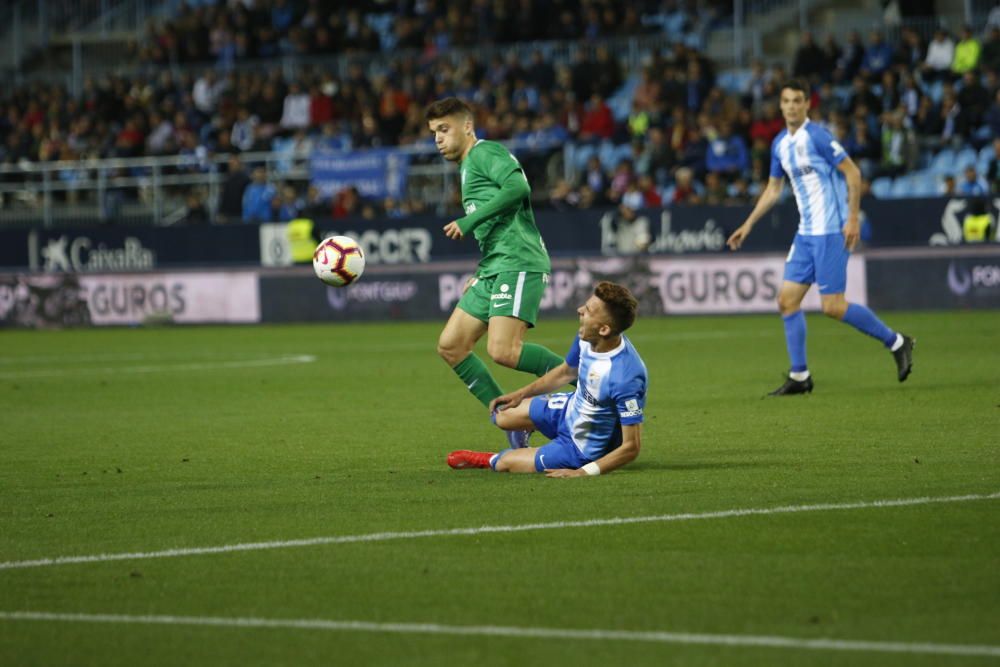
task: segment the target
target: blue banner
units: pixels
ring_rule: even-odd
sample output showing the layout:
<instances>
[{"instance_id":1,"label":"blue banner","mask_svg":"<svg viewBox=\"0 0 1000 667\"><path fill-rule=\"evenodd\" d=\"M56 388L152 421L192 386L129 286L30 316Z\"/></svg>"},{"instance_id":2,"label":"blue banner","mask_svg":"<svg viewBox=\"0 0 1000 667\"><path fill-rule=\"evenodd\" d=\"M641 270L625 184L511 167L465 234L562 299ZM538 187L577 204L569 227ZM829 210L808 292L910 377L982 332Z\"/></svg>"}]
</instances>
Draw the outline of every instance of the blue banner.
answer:
<instances>
[{"instance_id":1,"label":"blue banner","mask_svg":"<svg viewBox=\"0 0 1000 667\"><path fill-rule=\"evenodd\" d=\"M409 156L393 149L375 149L351 152L335 152L318 149L310 156L310 172L312 184L320 190L324 197L332 197L345 188L352 186L357 188L363 198L383 199L388 196L399 198L405 194L409 163Z\"/></svg>"},{"instance_id":2,"label":"blue banner","mask_svg":"<svg viewBox=\"0 0 1000 667\"><path fill-rule=\"evenodd\" d=\"M0 229L0 270L31 271L60 273L138 272L177 267L189 268L234 265L259 265L260 259L258 225L240 224L236 225L196 225L165 227L141 226L119 226L10 229Z\"/></svg>"}]
</instances>

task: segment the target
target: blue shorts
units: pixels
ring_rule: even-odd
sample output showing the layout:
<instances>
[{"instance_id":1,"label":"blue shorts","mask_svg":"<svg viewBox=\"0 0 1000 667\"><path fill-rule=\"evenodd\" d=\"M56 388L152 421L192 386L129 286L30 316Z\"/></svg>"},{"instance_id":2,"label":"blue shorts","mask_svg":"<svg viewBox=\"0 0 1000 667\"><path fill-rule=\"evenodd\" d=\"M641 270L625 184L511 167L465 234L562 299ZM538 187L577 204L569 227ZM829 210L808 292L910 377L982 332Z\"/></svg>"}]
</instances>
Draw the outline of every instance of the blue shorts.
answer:
<instances>
[{"instance_id":1,"label":"blue shorts","mask_svg":"<svg viewBox=\"0 0 1000 667\"><path fill-rule=\"evenodd\" d=\"M577 469L591 461L582 455L565 426L564 414L573 393L556 393L548 395L534 397L529 406L529 415L537 430L552 441L536 450L535 465L536 471L541 472L547 469Z\"/></svg>"},{"instance_id":2,"label":"blue shorts","mask_svg":"<svg viewBox=\"0 0 1000 667\"><path fill-rule=\"evenodd\" d=\"M817 283L820 294L837 294L846 292L846 283L847 265L850 253L844 246L844 236L840 233L812 236L804 236L797 233L785 262L784 280L807 285Z\"/></svg>"}]
</instances>

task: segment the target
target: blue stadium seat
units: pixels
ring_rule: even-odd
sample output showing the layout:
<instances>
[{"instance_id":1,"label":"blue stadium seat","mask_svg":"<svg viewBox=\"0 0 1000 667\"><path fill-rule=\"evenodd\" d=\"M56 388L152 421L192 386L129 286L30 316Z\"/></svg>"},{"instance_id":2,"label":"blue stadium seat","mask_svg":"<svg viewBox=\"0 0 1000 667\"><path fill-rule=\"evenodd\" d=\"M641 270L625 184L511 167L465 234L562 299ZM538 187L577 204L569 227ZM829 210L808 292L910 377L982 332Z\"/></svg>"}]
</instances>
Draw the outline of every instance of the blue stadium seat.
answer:
<instances>
[{"instance_id":1,"label":"blue stadium seat","mask_svg":"<svg viewBox=\"0 0 1000 667\"><path fill-rule=\"evenodd\" d=\"M891 193L892 198L905 198L914 196L914 187L913 182L909 176L902 176L895 179L893 182Z\"/></svg>"},{"instance_id":2,"label":"blue stadium seat","mask_svg":"<svg viewBox=\"0 0 1000 667\"><path fill-rule=\"evenodd\" d=\"M955 163L957 158L955 151L949 149L945 149L935 155L931 163L931 170L936 174L954 174L956 170Z\"/></svg>"},{"instance_id":3,"label":"blue stadium seat","mask_svg":"<svg viewBox=\"0 0 1000 667\"><path fill-rule=\"evenodd\" d=\"M396 37L393 33L394 22L395 16L390 13L378 13L365 16L365 22L379 35L381 44L383 48L390 47L394 47L396 43Z\"/></svg>"},{"instance_id":4,"label":"blue stadium seat","mask_svg":"<svg viewBox=\"0 0 1000 667\"><path fill-rule=\"evenodd\" d=\"M639 76L632 76L627 79L619 89L615 91L607 101L614 117L617 122L623 122L627 119L631 109L632 100L636 89L639 83Z\"/></svg>"},{"instance_id":5,"label":"blue stadium seat","mask_svg":"<svg viewBox=\"0 0 1000 667\"><path fill-rule=\"evenodd\" d=\"M587 163L592 156L596 154L597 148L592 145L586 145L574 144L572 161L577 171L585 171Z\"/></svg>"},{"instance_id":6,"label":"blue stadium seat","mask_svg":"<svg viewBox=\"0 0 1000 667\"><path fill-rule=\"evenodd\" d=\"M726 70L717 76L717 85L727 92L733 94L739 94L743 92L748 85L752 75L751 71L747 69Z\"/></svg>"},{"instance_id":7,"label":"blue stadium seat","mask_svg":"<svg viewBox=\"0 0 1000 667\"><path fill-rule=\"evenodd\" d=\"M274 162L274 169L277 174L283 175L288 173L292 168L292 164L294 153L294 140L290 138L285 138L277 137L272 140L271 146L272 152L283 154L281 158Z\"/></svg>"},{"instance_id":8,"label":"blue stadium seat","mask_svg":"<svg viewBox=\"0 0 1000 667\"><path fill-rule=\"evenodd\" d=\"M668 35L675 41L685 38L685 27L687 23L687 16L681 11L676 11L665 16L664 28Z\"/></svg>"},{"instance_id":9,"label":"blue stadium seat","mask_svg":"<svg viewBox=\"0 0 1000 667\"><path fill-rule=\"evenodd\" d=\"M943 81L938 80L926 87L928 95L936 105L940 104L943 94Z\"/></svg>"},{"instance_id":10,"label":"blue stadium seat","mask_svg":"<svg viewBox=\"0 0 1000 667\"><path fill-rule=\"evenodd\" d=\"M632 108L632 98L624 96L612 96L607 102L609 107L616 122L621 123L626 121Z\"/></svg>"},{"instance_id":11,"label":"blue stadium seat","mask_svg":"<svg viewBox=\"0 0 1000 667\"><path fill-rule=\"evenodd\" d=\"M975 166L978 158L976 151L974 149L966 147L964 148L957 154L954 168L956 173L961 171L970 166Z\"/></svg>"},{"instance_id":12,"label":"blue stadium seat","mask_svg":"<svg viewBox=\"0 0 1000 667\"><path fill-rule=\"evenodd\" d=\"M615 162L616 164L626 159L632 159L633 153L631 144L625 143L617 146L615 153Z\"/></svg>"},{"instance_id":13,"label":"blue stadium seat","mask_svg":"<svg viewBox=\"0 0 1000 667\"><path fill-rule=\"evenodd\" d=\"M617 164L617 146L610 141L603 141L598 149L598 155L603 168L607 171L613 170Z\"/></svg>"},{"instance_id":14,"label":"blue stadium seat","mask_svg":"<svg viewBox=\"0 0 1000 667\"><path fill-rule=\"evenodd\" d=\"M846 108L849 103L853 90L850 85L842 85L840 86L834 86L833 91L834 96L841 108Z\"/></svg>"},{"instance_id":15,"label":"blue stadium seat","mask_svg":"<svg viewBox=\"0 0 1000 667\"><path fill-rule=\"evenodd\" d=\"M891 193L893 182L891 178L881 177L874 180L871 185L871 190L874 196L879 199L887 199L891 198Z\"/></svg>"},{"instance_id":16,"label":"blue stadium seat","mask_svg":"<svg viewBox=\"0 0 1000 667\"><path fill-rule=\"evenodd\" d=\"M994 156L994 152L992 144L987 144L980 149L977 160L976 167L977 165L977 170L980 174L984 174L988 168L990 162Z\"/></svg>"},{"instance_id":17,"label":"blue stadium seat","mask_svg":"<svg viewBox=\"0 0 1000 667\"><path fill-rule=\"evenodd\" d=\"M928 170L915 172L911 175L914 185L914 192L915 196L924 197L932 197L938 195L940 187L939 184L940 180L938 176Z\"/></svg>"}]
</instances>

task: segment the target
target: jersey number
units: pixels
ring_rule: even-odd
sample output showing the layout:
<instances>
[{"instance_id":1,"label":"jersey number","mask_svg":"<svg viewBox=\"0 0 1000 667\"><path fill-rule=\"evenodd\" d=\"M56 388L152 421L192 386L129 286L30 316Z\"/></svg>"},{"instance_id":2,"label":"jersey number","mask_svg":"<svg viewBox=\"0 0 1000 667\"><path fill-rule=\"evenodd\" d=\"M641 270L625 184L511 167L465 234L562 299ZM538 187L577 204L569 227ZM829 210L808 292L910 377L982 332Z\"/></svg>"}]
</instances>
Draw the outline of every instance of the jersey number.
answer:
<instances>
[{"instance_id":1,"label":"jersey number","mask_svg":"<svg viewBox=\"0 0 1000 667\"><path fill-rule=\"evenodd\" d=\"M548 402L548 408L554 410L562 409L567 403L569 399L569 395L565 394L556 394L549 397Z\"/></svg>"}]
</instances>

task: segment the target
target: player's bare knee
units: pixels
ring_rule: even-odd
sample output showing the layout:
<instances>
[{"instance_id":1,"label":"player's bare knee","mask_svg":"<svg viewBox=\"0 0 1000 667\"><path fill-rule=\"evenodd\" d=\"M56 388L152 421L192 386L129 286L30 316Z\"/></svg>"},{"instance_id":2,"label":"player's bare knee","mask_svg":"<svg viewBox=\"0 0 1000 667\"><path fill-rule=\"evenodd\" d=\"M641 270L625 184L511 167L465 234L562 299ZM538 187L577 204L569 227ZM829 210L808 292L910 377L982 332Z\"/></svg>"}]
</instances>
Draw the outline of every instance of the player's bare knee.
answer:
<instances>
[{"instance_id":1,"label":"player's bare knee","mask_svg":"<svg viewBox=\"0 0 1000 667\"><path fill-rule=\"evenodd\" d=\"M495 465L495 470L498 472L509 472L510 468L509 464L504 461L505 457L501 456L497 461Z\"/></svg>"},{"instance_id":2,"label":"player's bare knee","mask_svg":"<svg viewBox=\"0 0 1000 667\"><path fill-rule=\"evenodd\" d=\"M495 418L495 422L498 427L505 430L511 430L514 425L514 418L502 410L496 412Z\"/></svg>"},{"instance_id":3,"label":"player's bare knee","mask_svg":"<svg viewBox=\"0 0 1000 667\"><path fill-rule=\"evenodd\" d=\"M823 300L821 305L823 314L831 318L839 320L843 319L846 312L847 303L843 301L831 300Z\"/></svg>"},{"instance_id":4,"label":"player's bare knee","mask_svg":"<svg viewBox=\"0 0 1000 667\"><path fill-rule=\"evenodd\" d=\"M520 354L510 348L490 345L487 350L489 355L494 362L500 365L510 368L516 368L518 363Z\"/></svg>"},{"instance_id":5,"label":"player's bare knee","mask_svg":"<svg viewBox=\"0 0 1000 667\"><path fill-rule=\"evenodd\" d=\"M798 310L800 304L795 298L780 292L777 299L777 304L780 314L784 316L791 314Z\"/></svg>"},{"instance_id":6,"label":"player's bare knee","mask_svg":"<svg viewBox=\"0 0 1000 667\"><path fill-rule=\"evenodd\" d=\"M468 354L470 350L452 340L447 340L441 337L437 344L437 354L447 363L453 367L464 359Z\"/></svg>"}]
</instances>

